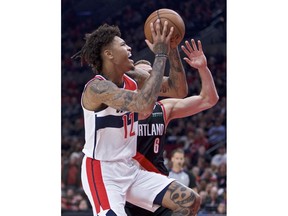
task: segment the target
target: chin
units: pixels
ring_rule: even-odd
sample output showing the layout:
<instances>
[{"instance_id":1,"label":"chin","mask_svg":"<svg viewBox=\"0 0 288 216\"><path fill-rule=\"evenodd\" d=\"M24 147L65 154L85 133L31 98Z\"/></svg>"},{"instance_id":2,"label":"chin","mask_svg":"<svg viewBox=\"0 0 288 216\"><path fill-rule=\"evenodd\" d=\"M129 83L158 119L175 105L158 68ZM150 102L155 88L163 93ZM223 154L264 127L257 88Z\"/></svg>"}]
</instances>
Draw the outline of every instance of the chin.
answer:
<instances>
[{"instance_id":1,"label":"chin","mask_svg":"<svg viewBox=\"0 0 288 216\"><path fill-rule=\"evenodd\" d=\"M135 68L134 64L131 64L129 71L130 70L134 70Z\"/></svg>"}]
</instances>

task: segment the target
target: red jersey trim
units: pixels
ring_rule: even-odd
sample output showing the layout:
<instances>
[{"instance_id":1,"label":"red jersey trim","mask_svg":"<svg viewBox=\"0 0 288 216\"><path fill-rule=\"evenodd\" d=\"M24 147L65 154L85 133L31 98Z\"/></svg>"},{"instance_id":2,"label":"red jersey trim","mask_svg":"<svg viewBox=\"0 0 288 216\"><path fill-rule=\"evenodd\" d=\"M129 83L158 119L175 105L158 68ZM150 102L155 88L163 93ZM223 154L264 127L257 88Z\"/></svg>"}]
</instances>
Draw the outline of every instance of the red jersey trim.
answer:
<instances>
[{"instance_id":1,"label":"red jersey trim","mask_svg":"<svg viewBox=\"0 0 288 216\"><path fill-rule=\"evenodd\" d=\"M87 158L86 163L86 169L88 180L89 185L93 200L94 204L95 205L97 214L100 212L100 206L101 206L103 210L111 209L110 208L109 200L108 198L105 186L103 180L101 168L101 164L99 160L94 160L90 158Z\"/></svg>"},{"instance_id":2,"label":"red jersey trim","mask_svg":"<svg viewBox=\"0 0 288 216\"><path fill-rule=\"evenodd\" d=\"M145 156L138 152L137 152L135 156L133 158L139 162L141 166L147 170L148 171L150 171L164 175L153 165L154 164L150 162Z\"/></svg>"},{"instance_id":3,"label":"red jersey trim","mask_svg":"<svg viewBox=\"0 0 288 216\"><path fill-rule=\"evenodd\" d=\"M124 83L124 87L122 88L132 90L137 90L138 87L136 81L132 79L132 78L125 74L123 75Z\"/></svg>"},{"instance_id":4,"label":"red jersey trim","mask_svg":"<svg viewBox=\"0 0 288 216\"><path fill-rule=\"evenodd\" d=\"M164 106L159 100L158 103L161 107L163 111L163 115L165 116L163 116L165 128L165 134L166 132L167 124L167 120L166 111Z\"/></svg>"}]
</instances>

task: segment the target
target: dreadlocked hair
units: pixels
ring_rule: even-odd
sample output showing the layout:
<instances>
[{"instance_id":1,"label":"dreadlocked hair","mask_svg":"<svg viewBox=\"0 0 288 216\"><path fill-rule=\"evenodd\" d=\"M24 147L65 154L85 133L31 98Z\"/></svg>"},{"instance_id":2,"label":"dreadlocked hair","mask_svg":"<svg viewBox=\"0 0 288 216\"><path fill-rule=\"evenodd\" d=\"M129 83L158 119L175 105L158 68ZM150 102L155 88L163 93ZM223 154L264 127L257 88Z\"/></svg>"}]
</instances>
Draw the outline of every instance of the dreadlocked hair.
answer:
<instances>
[{"instance_id":1,"label":"dreadlocked hair","mask_svg":"<svg viewBox=\"0 0 288 216\"><path fill-rule=\"evenodd\" d=\"M103 48L112 42L115 36L121 37L121 33L118 27L113 25L111 26L107 24L103 24L90 34L86 34L85 37L86 42L85 43L80 52L79 55L81 59L81 65L85 62L89 64L92 68L93 70L97 72L102 70L103 62L102 58L101 57L101 52Z\"/></svg>"}]
</instances>

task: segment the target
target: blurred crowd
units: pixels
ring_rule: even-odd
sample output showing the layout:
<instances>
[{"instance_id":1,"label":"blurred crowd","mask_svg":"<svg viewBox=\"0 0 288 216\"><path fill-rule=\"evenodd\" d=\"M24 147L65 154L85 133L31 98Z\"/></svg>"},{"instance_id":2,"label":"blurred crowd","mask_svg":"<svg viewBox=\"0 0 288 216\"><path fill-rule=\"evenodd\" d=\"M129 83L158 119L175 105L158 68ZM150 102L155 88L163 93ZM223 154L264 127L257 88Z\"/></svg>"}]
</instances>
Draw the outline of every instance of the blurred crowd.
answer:
<instances>
[{"instance_id":1,"label":"blurred crowd","mask_svg":"<svg viewBox=\"0 0 288 216\"><path fill-rule=\"evenodd\" d=\"M61 187L62 213L73 211L91 212L91 206L82 188L80 175L82 156L83 158L82 148L85 142L84 138L83 115L80 102L82 90L87 81L95 75L86 65L81 66L79 61L71 60L71 56L80 50L83 44L84 34L92 31L103 23L118 25L127 44L132 47L133 56L147 47L144 41L143 27L146 19L154 10L161 8L170 8L180 13L186 25L186 34L188 38L210 26L215 19L221 17L225 24L226 0L193 0L177 1L171 0L145 1L135 0L123 5L119 4L116 13L106 13L110 16L98 16L88 9L83 13L77 9L77 5L86 1L62 0L62 46L61 67L62 86L61 91L62 105L61 122L62 126L61 155ZM190 117L172 121L167 128L165 158L167 167L171 168L171 152L178 147L185 151L185 164L184 169L191 173L194 177L198 192L202 199L201 209L197 216L213 214L226 214L226 56L222 54L210 55L206 53L209 67L213 75L220 101L212 108ZM183 62L186 72L187 80L189 87L189 95L198 94L201 87L199 75L196 70L191 69ZM225 36L226 32L222 32L219 43L226 43ZM203 46L205 52L205 43Z\"/></svg>"}]
</instances>

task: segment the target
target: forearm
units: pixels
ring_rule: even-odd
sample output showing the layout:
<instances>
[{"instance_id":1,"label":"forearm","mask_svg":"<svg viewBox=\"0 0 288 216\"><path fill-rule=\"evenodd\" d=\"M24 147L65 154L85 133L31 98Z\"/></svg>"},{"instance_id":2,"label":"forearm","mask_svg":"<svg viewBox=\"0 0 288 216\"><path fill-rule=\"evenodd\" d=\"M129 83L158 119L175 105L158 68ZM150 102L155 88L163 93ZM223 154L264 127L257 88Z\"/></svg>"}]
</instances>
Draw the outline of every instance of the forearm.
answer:
<instances>
[{"instance_id":1,"label":"forearm","mask_svg":"<svg viewBox=\"0 0 288 216\"><path fill-rule=\"evenodd\" d=\"M206 66L198 69L200 75L201 81L201 86L202 86L200 94L203 98L210 106L214 106L217 102L219 98L215 84L210 69Z\"/></svg>"},{"instance_id":2,"label":"forearm","mask_svg":"<svg viewBox=\"0 0 288 216\"><path fill-rule=\"evenodd\" d=\"M181 61L180 56L178 49L178 47L175 48L170 50L169 57L170 67L169 78L168 82L170 87L173 91L175 93L173 96L178 98L182 98L187 96L188 92L188 88L185 71L183 65Z\"/></svg>"},{"instance_id":3,"label":"forearm","mask_svg":"<svg viewBox=\"0 0 288 216\"><path fill-rule=\"evenodd\" d=\"M163 79L164 72L167 59L166 57L155 57L155 58L152 69L151 74L148 79L147 79L140 92L139 91L140 95L137 99L142 106L153 108L154 105L157 100L160 91L162 79Z\"/></svg>"}]
</instances>

